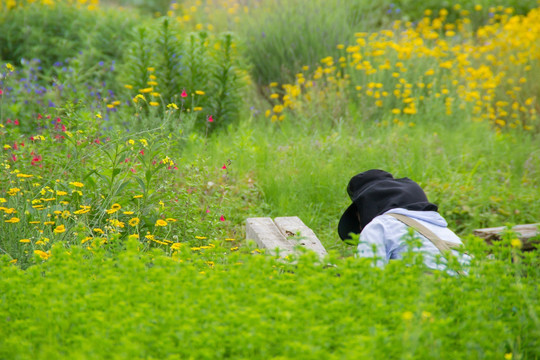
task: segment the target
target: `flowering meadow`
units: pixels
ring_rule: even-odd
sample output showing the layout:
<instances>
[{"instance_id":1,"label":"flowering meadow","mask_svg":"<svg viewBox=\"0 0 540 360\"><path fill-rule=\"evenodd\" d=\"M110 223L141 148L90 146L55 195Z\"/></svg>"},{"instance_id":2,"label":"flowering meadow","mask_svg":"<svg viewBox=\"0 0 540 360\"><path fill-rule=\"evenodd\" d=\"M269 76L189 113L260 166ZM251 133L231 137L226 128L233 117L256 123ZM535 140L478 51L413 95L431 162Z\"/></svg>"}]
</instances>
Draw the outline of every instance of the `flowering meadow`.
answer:
<instances>
[{"instance_id":1,"label":"flowering meadow","mask_svg":"<svg viewBox=\"0 0 540 360\"><path fill-rule=\"evenodd\" d=\"M102 358L391 359L536 359L540 357L539 250L525 251L516 233L506 229L501 240L491 245L472 235L474 229L540 222L540 4L536 1L461 0L444 7L437 1L295 1L186 0L182 1L0 0L0 359ZM354 247L341 242L336 231L339 218L349 202L345 188L351 176L374 167L417 180L465 244L473 259L466 277L426 271L412 241L406 258L381 269L373 266L376 260L355 258ZM317 235L330 254L325 260L304 252L286 260L274 258L245 238L246 217L299 216Z\"/></svg>"}]
</instances>

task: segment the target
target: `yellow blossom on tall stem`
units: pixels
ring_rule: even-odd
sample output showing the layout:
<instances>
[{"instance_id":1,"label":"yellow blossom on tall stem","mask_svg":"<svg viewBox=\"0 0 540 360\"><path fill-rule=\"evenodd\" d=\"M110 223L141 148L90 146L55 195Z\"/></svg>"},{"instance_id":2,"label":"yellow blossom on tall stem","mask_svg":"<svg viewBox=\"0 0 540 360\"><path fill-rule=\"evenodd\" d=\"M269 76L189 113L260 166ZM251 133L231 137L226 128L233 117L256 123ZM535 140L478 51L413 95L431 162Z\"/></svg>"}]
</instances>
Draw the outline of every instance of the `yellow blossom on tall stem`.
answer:
<instances>
[{"instance_id":1,"label":"yellow blossom on tall stem","mask_svg":"<svg viewBox=\"0 0 540 360\"><path fill-rule=\"evenodd\" d=\"M155 224L155 226L159 226L163 227L168 225L167 221L166 221L162 219L158 219Z\"/></svg>"}]
</instances>

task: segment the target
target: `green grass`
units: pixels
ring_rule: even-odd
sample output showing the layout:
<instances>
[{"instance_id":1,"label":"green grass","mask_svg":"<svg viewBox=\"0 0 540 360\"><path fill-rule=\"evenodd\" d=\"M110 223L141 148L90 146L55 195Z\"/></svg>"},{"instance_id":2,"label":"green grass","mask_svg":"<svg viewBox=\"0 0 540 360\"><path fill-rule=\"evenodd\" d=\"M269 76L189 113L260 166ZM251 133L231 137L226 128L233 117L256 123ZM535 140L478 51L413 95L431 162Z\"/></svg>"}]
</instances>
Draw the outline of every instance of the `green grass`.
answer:
<instances>
[{"instance_id":1,"label":"green grass","mask_svg":"<svg viewBox=\"0 0 540 360\"><path fill-rule=\"evenodd\" d=\"M449 221L452 228L465 237L476 228L499 226L509 223L534 223L540 208L533 200L539 196L538 184L540 164L540 149L537 145L537 137L524 133L497 135L484 124L476 123L418 125L414 127L400 126L381 127L360 121L344 123L337 127L312 129L299 118L276 126L248 122L228 133L216 136L205 148L211 153L219 154L218 159L231 158L230 170L244 182L248 173L263 196L264 204L263 209L254 209L254 214L270 216L300 216L319 236L327 247L336 247L340 242L336 232L337 223L342 212L350 203L345 190L349 179L357 173L373 168L386 169L396 176L412 178L423 186L430 200L439 205L440 211ZM190 149L194 154L202 150L201 146Z\"/></svg>"},{"instance_id":2,"label":"green grass","mask_svg":"<svg viewBox=\"0 0 540 360\"><path fill-rule=\"evenodd\" d=\"M143 15L151 36L137 39L132 31L138 15L112 7L103 13L61 8L74 20L66 25L66 46L42 61L14 62L26 53L46 58L43 48L22 41L17 51L4 47L0 69L0 347L0 359L98 359L102 358L215 359L404 359L535 359L540 357L539 257L537 251L521 252L515 233L505 232L503 240L490 247L471 233L476 228L538 222L540 211L540 143L537 127L525 130L475 121L467 106L447 115L444 102L428 99L419 112L393 119L390 106L379 109L356 104L334 86L327 86L324 99L295 98L296 109L284 111L284 121L272 122L264 114L269 105L258 91L256 78L240 92L233 84L245 84L242 76L224 80L223 76L258 66L307 64L303 61L318 33L313 31L298 55L265 59L265 53L288 52L276 38L292 41L291 20L300 3L286 3L283 13L252 12L252 25L265 25L264 16L285 22L273 24L272 42L252 44L262 59L248 58L240 45L226 42L243 35L214 34L211 30L189 33L182 26ZM393 261L384 269L375 268L373 259L354 258L354 247L341 243L335 230L342 212L350 203L345 190L351 176L374 167L417 181L465 243L473 258L468 277L455 277L439 272L427 273L417 252L408 252L403 261ZM318 236L331 254L322 262L309 252L288 262L266 255L245 238L245 218L257 216L299 216ZM71 54L80 33L75 23L101 15L100 24L81 44L85 52L60 68L46 65ZM167 98L159 107L131 99L150 80L157 80ZM118 27L108 46L127 35L125 44L106 51L95 43ZM28 20L20 8L16 23L0 18L0 28L14 29ZM229 118L213 131L206 115L217 115L220 108ZM49 31L45 21L37 23L29 38L38 40ZM524 85L522 101L534 108L533 85ZM195 126L194 106L203 104L207 110L202 122ZM304 19L337 20L345 8L323 19L315 11ZM144 49L161 49L154 65L144 53ZM327 43L309 55L318 61ZM534 113L523 111L523 119L534 124ZM337 42L344 23L331 29ZM49 7L42 19L58 19ZM181 61L165 54L183 50ZM424 61L411 69L424 74ZM184 85L192 97L185 100L181 95ZM209 75L219 78L207 89ZM178 102L178 109L166 106L169 100ZM456 97L455 87L448 87L448 96ZM27 12L31 18L40 13L33 8ZM160 97L144 91L146 100ZM498 99L508 100L502 87ZM61 43L51 37L51 49ZM198 44L188 51L190 40ZM387 20L373 17L374 24ZM450 269L459 266L451 259Z\"/></svg>"}]
</instances>

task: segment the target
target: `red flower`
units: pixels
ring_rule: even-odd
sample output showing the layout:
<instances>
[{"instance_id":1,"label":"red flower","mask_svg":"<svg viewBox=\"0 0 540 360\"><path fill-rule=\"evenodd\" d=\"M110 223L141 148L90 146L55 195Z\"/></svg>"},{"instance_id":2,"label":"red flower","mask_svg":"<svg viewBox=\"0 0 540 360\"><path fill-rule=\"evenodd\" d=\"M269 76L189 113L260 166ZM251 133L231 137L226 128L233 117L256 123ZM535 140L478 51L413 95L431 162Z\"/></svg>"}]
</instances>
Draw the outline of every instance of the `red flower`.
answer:
<instances>
[{"instance_id":1,"label":"red flower","mask_svg":"<svg viewBox=\"0 0 540 360\"><path fill-rule=\"evenodd\" d=\"M186 89L184 89L181 94L181 97L184 98L188 96L186 91L184 90Z\"/></svg>"},{"instance_id":2,"label":"red flower","mask_svg":"<svg viewBox=\"0 0 540 360\"><path fill-rule=\"evenodd\" d=\"M225 222L225 218L222 214L219 220L223 222L224 220Z\"/></svg>"},{"instance_id":3,"label":"red flower","mask_svg":"<svg viewBox=\"0 0 540 360\"><path fill-rule=\"evenodd\" d=\"M31 165L35 166L38 161L39 163L42 159L43 158L39 155L35 155L37 156L34 156L31 162Z\"/></svg>"},{"instance_id":4,"label":"red flower","mask_svg":"<svg viewBox=\"0 0 540 360\"><path fill-rule=\"evenodd\" d=\"M3 93L2 89L0 89L0 95L4 94Z\"/></svg>"},{"instance_id":5,"label":"red flower","mask_svg":"<svg viewBox=\"0 0 540 360\"><path fill-rule=\"evenodd\" d=\"M208 120L208 122L213 122L214 120L212 115L209 115Z\"/></svg>"},{"instance_id":6,"label":"red flower","mask_svg":"<svg viewBox=\"0 0 540 360\"><path fill-rule=\"evenodd\" d=\"M222 169L227 169L226 165L224 165L223 164Z\"/></svg>"},{"instance_id":7,"label":"red flower","mask_svg":"<svg viewBox=\"0 0 540 360\"><path fill-rule=\"evenodd\" d=\"M14 122L15 125L19 125L19 119L15 119Z\"/></svg>"}]
</instances>

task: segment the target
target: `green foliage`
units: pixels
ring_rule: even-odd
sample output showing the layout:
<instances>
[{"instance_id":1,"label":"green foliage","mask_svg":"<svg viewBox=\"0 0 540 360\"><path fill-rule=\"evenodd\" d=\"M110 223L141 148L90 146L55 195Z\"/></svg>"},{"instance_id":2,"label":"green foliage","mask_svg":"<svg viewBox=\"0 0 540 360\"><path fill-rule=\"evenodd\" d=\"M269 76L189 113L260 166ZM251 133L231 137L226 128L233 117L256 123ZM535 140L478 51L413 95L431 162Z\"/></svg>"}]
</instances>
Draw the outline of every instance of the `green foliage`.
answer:
<instances>
[{"instance_id":1,"label":"green foliage","mask_svg":"<svg viewBox=\"0 0 540 360\"><path fill-rule=\"evenodd\" d=\"M476 27L486 23L493 17L496 7L505 8L512 8L516 14L527 14L530 10L535 8L539 3L535 0L466 0L449 1L431 0L423 1L420 5L417 1L411 0L397 0L392 2L392 6L387 11L397 17L412 21L419 21L424 15L425 10L430 9L434 14L438 14L441 9L448 9L448 20L454 21L463 16L465 11L473 15L473 23Z\"/></svg>"},{"instance_id":2,"label":"green foliage","mask_svg":"<svg viewBox=\"0 0 540 360\"><path fill-rule=\"evenodd\" d=\"M413 127L394 125L385 127L367 123L355 118L337 120L337 125L310 122L309 118L293 117L277 126L252 121L237 128L232 132L216 137L209 144L211 153L229 153L237 176L248 173L263 196L264 204L259 205L265 216L298 216L314 230L327 248L341 248L336 231L339 217L350 203L345 189L350 178L357 173L373 168L384 169L399 177L409 177L420 183L431 201L439 205L441 214L450 222L450 227L464 237L477 228L500 226L508 221L516 223L535 223L540 209L540 203L533 200L538 197L540 166L537 135L518 132L499 136L484 124L470 123L463 119L444 124L436 123L428 116L424 118L418 117L418 125ZM202 145L187 150L186 155L202 151Z\"/></svg>"},{"instance_id":3,"label":"green foliage","mask_svg":"<svg viewBox=\"0 0 540 360\"><path fill-rule=\"evenodd\" d=\"M40 59L44 68L49 68L54 64L78 56L82 57L89 66L93 66L100 61L108 61L120 58L124 48L123 44L128 38L129 30L138 20L134 13L128 16L119 12L71 5L63 1L57 1L50 5L45 5L40 2L25 4L0 13L0 59L18 64L24 59Z\"/></svg>"},{"instance_id":4,"label":"green foliage","mask_svg":"<svg viewBox=\"0 0 540 360\"><path fill-rule=\"evenodd\" d=\"M139 91L140 104L147 102L143 110L147 113L149 107L162 103L162 109L169 104L173 104L185 112L190 112L196 127L211 130L233 123L240 112L247 83L245 65L240 60L233 34L226 33L219 36L203 31L183 34L170 18L162 18L145 24L138 28L136 38L127 51L119 77L119 81L124 83L128 89L125 93L134 98Z\"/></svg>"},{"instance_id":5,"label":"green foliage","mask_svg":"<svg viewBox=\"0 0 540 360\"><path fill-rule=\"evenodd\" d=\"M346 101L339 86L324 88L334 107L299 97L294 102L302 111L273 110L287 119L274 124L262 115L262 96L247 92L246 65L234 34L182 30L176 17L140 18L130 11L112 8L104 12L58 4L53 9L36 4L0 13L0 28L19 39L5 18L25 24L26 19L35 19L36 29L25 30L36 46L1 42L3 60L43 58L0 66L0 358L19 359L106 358L189 358L334 359L353 358L534 359L540 357L539 284L540 266L537 251L522 252L516 234L509 231L492 246L470 235L474 228L537 222L539 212L540 158L538 134L514 128L496 132L484 122L470 122L469 108L452 108L448 115L446 104L431 97L424 110L411 115L411 124L385 117L398 102L384 105L380 113L369 103ZM411 237L410 250L402 261L391 261L383 270L372 266L377 260L352 257L355 243L343 244L335 233L340 214L351 203L344 188L352 175L374 167L416 180L463 240L472 259L468 277L427 271ZM395 5L317 0L313 3L274 2L281 7L267 15L263 7L238 21L238 29L274 29L266 44L249 44L255 66L281 64L272 70L295 76L295 67L331 54L355 24L381 24L398 17ZM297 215L314 230L331 254L322 262L309 251L288 260L277 260L243 240L246 217ZM67 33L51 33L48 24L36 18L39 9L47 19L66 20ZM427 69L425 62L413 60L404 76L410 84ZM301 50L288 45L303 35ZM244 103L254 105L249 116L241 110ZM45 53L40 43L62 51ZM508 95L503 85L497 92L502 101ZM448 262L450 270L460 269L452 257ZM456 87L447 86L448 96L456 96ZM508 72L522 75L510 62ZM280 11L296 18L281 18ZM533 98L521 101L536 106ZM135 39L123 45L121 38Z\"/></svg>"},{"instance_id":6,"label":"green foliage","mask_svg":"<svg viewBox=\"0 0 540 360\"><path fill-rule=\"evenodd\" d=\"M212 248L194 251L183 247L170 258L160 251L140 253L136 242L128 242L126 250L111 260L98 250L92 252L77 246L66 249L60 244L54 247L50 259L23 271L3 260L0 271L0 357L13 359L82 358L157 358L306 358L329 359L349 358L422 359L427 355L440 359L501 358L508 356L531 359L539 356L539 299L537 285L540 265L533 253L523 254L504 243L493 248L493 260L487 257L487 250L481 242L475 241L470 249L475 257L468 276L455 278L439 272L426 275L423 266L401 261L392 262L383 270L372 267L369 259L337 258L334 253L326 260L333 266L322 267L310 253L300 257L295 265L279 262L270 257L252 254L247 248L240 252L232 252L218 243Z\"/></svg>"},{"instance_id":7,"label":"green foliage","mask_svg":"<svg viewBox=\"0 0 540 360\"><path fill-rule=\"evenodd\" d=\"M252 13L243 17L238 26L246 41L246 53L253 64L253 69L252 73L255 81L261 85L267 85L271 82L288 83L292 81L296 73L300 72L303 66L312 66L319 62L323 57L337 53L336 45L352 37L354 32L380 26L385 20L384 12L387 1L379 2L333 0L329 1L318 0L306 2L300 1L284 1L279 0L263 2L260 8L254 8Z\"/></svg>"}]
</instances>

